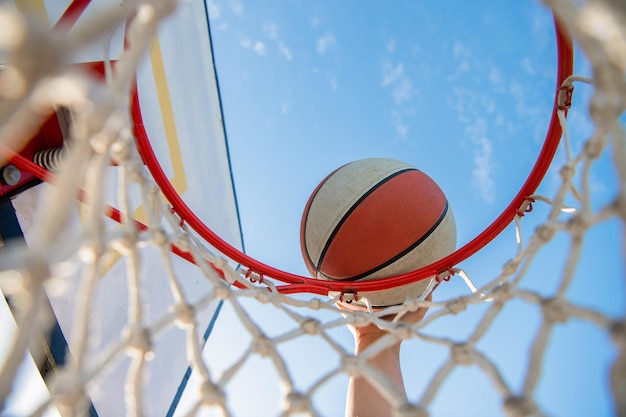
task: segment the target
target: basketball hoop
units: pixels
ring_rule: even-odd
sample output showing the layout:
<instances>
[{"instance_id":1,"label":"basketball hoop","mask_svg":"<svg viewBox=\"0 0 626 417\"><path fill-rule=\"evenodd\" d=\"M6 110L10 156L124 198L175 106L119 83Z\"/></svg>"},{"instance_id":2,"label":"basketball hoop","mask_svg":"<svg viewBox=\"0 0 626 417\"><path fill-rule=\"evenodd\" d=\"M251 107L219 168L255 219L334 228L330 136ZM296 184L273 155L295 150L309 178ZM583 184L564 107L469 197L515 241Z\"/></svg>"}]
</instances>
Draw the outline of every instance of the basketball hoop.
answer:
<instances>
[{"instance_id":1,"label":"basketball hoop","mask_svg":"<svg viewBox=\"0 0 626 417\"><path fill-rule=\"evenodd\" d=\"M397 287L434 276L438 277L446 274L462 262L480 250L502 232L519 214L520 209L535 191L548 170L558 146L562 132L558 114L559 110L566 111L571 102L572 89L571 84L565 88L561 86L573 72L573 42L556 19L554 19L557 51L557 69L554 105L544 143L536 162L523 185L510 203L492 223L468 243L448 256L432 264L415 271L383 279L373 279L366 282L352 282L348 284L340 282L323 281L290 273L263 263L247 255L226 242L205 225L200 219L186 204L169 181L155 155L143 125L137 92L133 93L132 112L135 123L135 133L139 150L150 172L172 206L175 213L205 240L229 258L234 260L248 270L245 276L270 277L287 284L276 288L284 294L307 292L324 295L331 291L341 293L346 290L350 292L371 291Z\"/></svg>"}]
</instances>

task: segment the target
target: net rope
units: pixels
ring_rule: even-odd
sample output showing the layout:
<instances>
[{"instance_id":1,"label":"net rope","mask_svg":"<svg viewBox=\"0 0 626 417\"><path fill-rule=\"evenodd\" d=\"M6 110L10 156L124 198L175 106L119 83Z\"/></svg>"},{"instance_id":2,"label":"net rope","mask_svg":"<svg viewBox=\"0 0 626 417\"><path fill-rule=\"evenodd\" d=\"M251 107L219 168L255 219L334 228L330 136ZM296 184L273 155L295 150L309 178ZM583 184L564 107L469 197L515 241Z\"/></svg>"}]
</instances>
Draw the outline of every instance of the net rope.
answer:
<instances>
[{"instance_id":1,"label":"net rope","mask_svg":"<svg viewBox=\"0 0 626 417\"><path fill-rule=\"evenodd\" d=\"M516 217L517 249L496 277L476 276L458 267L436 278L434 284L452 279L465 280L468 290L452 298L428 302L424 297L376 312L346 312L335 307L337 299L354 295L297 297L279 293L276 282L241 270L203 243L173 212L150 177L134 144L128 102L134 72L161 20L176 9L176 1L145 3L124 2L83 30L56 37L4 6L0 12L0 37L0 48L7 59L0 73L0 138L5 156L51 180L54 185L45 202L33 243L22 255L3 260L0 289L11 300L18 326L7 358L0 365L0 410L13 389L20 362L41 328L50 325L44 307L48 291L74 291L76 301L74 326L69 346L73 358L49 379L50 396L33 414L40 415L49 407L56 407L64 415L87 413L88 387L124 357L131 358L125 381L127 415L136 416L149 414L143 390L155 340L174 326L186 332L187 359L202 382L187 412L191 416L206 408L227 416L232 415L229 386L247 362L256 356L268 359L281 384L281 415L322 415L313 398L322 387L338 375L363 376L391 402L396 416L428 416L430 406L455 368L471 366L481 371L501 398L503 411L510 416L547 415L536 399L547 346L557 324L575 320L586 322L611 336L616 354L607 376L617 415L626 416L626 316L613 317L567 299L567 291L574 280L585 236L601 223L616 219L621 229L623 255L626 212L626 135L622 121L626 103L626 12L621 1L587 1L545 0L570 31L592 64L593 79L571 77L562 88L584 82L594 86L589 108L595 130L580 150L571 141L565 115L569 102L559 111L566 162L560 169L560 185L554 196L529 196ZM525 354L526 368L520 390L510 385L497 363L477 346L507 305L514 300L537 306L541 312L540 324ZM90 306L103 266L119 255L125 258L129 313L122 338L99 353L95 359L89 355L91 335ZM419 394L409 392L410 401L389 379L366 361L401 340L414 339L447 349L448 355ZM71 108L73 120L72 142L57 173L52 175L13 154L37 129L36 117L58 106ZM217 299L228 305L251 340L233 364L218 372L206 360L198 317ZM130 19L127 48L113 71L109 67L106 84L97 83L70 67L67 52L78 50L115 26ZM281 354L281 346L308 335L318 339L337 355L336 365L304 388L294 380L294 359ZM173 302L164 315L151 322L147 318L142 267L142 249L155 247L161 254ZM522 286L536 257L556 235L565 236L570 244L554 292L547 295ZM615 198L603 206L593 209L594 192L588 176L593 164L607 152L611 157L619 180ZM189 255L213 289L191 301L181 288L181 280L172 264L172 246ZM372 322L389 333L357 356L335 339L333 331L346 325L363 326ZM435 336L427 330L446 317L462 314L474 305L487 305L477 323L466 338ZM104 218L112 212L101 193L104 170L114 162L119 169L118 197L120 225L113 227ZM277 335L269 335L264 328L263 317L249 312L249 302L270 306L290 319L291 328ZM133 221L129 194L139 189L145 206L149 208L145 228ZM68 215L75 203L74 195L85 201L86 215L79 230L70 227ZM549 207L547 217L530 233L524 226L529 211L538 204ZM407 324L400 317L421 307L430 307L428 315L419 323ZM79 288L64 288L70 263L81 273ZM38 59L45 55L47 66L37 65ZM397 314L394 320L382 319L389 314ZM624 291L625 282L614 291Z\"/></svg>"}]
</instances>

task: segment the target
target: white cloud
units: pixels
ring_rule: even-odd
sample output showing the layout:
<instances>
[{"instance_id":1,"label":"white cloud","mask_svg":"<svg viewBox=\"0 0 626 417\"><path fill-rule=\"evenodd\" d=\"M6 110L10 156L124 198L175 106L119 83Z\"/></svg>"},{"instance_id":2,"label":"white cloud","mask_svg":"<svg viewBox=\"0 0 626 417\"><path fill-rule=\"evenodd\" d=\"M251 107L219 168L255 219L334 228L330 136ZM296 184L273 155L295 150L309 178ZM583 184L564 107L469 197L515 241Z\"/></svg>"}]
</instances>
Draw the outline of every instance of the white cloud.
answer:
<instances>
[{"instance_id":1,"label":"white cloud","mask_svg":"<svg viewBox=\"0 0 626 417\"><path fill-rule=\"evenodd\" d=\"M472 185L478 192L482 200L490 204L494 202L496 196L494 178L493 180L495 166L492 141L489 136L489 127L488 120L497 120L497 116L490 115L496 110L493 98L484 91L463 86L454 88L454 99L449 102L450 107L456 111L459 120L463 125L472 149ZM489 114L489 118L482 117Z\"/></svg>"},{"instance_id":2,"label":"white cloud","mask_svg":"<svg viewBox=\"0 0 626 417\"><path fill-rule=\"evenodd\" d=\"M418 93L411 78L404 73L404 66L401 62L394 66L389 61L385 61L383 65L382 86L391 88L391 94L392 98L397 105L401 105L412 100L414 96Z\"/></svg>"},{"instance_id":3,"label":"white cloud","mask_svg":"<svg viewBox=\"0 0 626 417\"><path fill-rule=\"evenodd\" d=\"M287 101L286 101L282 103L281 108L281 112L282 114L286 114L289 113L290 109L290 103Z\"/></svg>"},{"instance_id":4,"label":"white cloud","mask_svg":"<svg viewBox=\"0 0 626 417\"><path fill-rule=\"evenodd\" d=\"M398 111L392 111L391 118L392 125L401 138L405 138L408 133L408 127L405 122L400 112Z\"/></svg>"},{"instance_id":5,"label":"white cloud","mask_svg":"<svg viewBox=\"0 0 626 417\"><path fill-rule=\"evenodd\" d=\"M328 48L335 44L335 38L333 34L332 33L328 33L323 36L319 38L318 37L316 51L317 49L318 54L322 55L326 52Z\"/></svg>"},{"instance_id":6,"label":"white cloud","mask_svg":"<svg viewBox=\"0 0 626 417\"><path fill-rule=\"evenodd\" d=\"M411 107L411 103L418 92L411 77L405 73L405 65L401 62L394 64L388 59L383 61L382 66L382 74L381 86L388 91L391 98L394 104L391 111L391 125L402 140L408 135L409 129L409 123L414 114L414 110ZM389 43L386 48L388 50L391 48Z\"/></svg>"},{"instance_id":7,"label":"white cloud","mask_svg":"<svg viewBox=\"0 0 626 417\"><path fill-rule=\"evenodd\" d=\"M246 49L250 49L260 55L265 55L266 51L266 47L264 43L262 41L258 41L258 40L253 42L249 39L248 38L244 38L240 40L240 46L241 46Z\"/></svg>"},{"instance_id":8,"label":"white cloud","mask_svg":"<svg viewBox=\"0 0 626 417\"><path fill-rule=\"evenodd\" d=\"M456 80L469 71L470 65L471 54L467 47L461 42L457 40L453 47L453 55L456 60L456 70L454 74L448 77L448 81Z\"/></svg>"},{"instance_id":9,"label":"white cloud","mask_svg":"<svg viewBox=\"0 0 626 417\"><path fill-rule=\"evenodd\" d=\"M386 47L386 49L389 53L393 53L395 51L396 41L393 39L392 39L387 43Z\"/></svg>"},{"instance_id":10,"label":"white cloud","mask_svg":"<svg viewBox=\"0 0 626 417\"><path fill-rule=\"evenodd\" d=\"M278 45L278 49L279 51L284 57L287 61L291 61L293 57L291 52L289 48L281 41L279 41Z\"/></svg>"},{"instance_id":11,"label":"white cloud","mask_svg":"<svg viewBox=\"0 0 626 417\"><path fill-rule=\"evenodd\" d=\"M273 23L268 23L264 28L264 30L272 40L277 40L278 38L278 28L277 24Z\"/></svg>"},{"instance_id":12,"label":"white cloud","mask_svg":"<svg viewBox=\"0 0 626 417\"><path fill-rule=\"evenodd\" d=\"M456 41L452 47L453 65L456 69L454 74L447 79L452 85L454 95L448 105L453 109L464 128L467 136L466 144L471 150L472 174L472 185L482 200L490 204L496 200L496 172L503 164L496 157L495 146L501 138L514 135L523 126L525 136L532 140L537 141L543 138L546 126L544 121L549 113L542 100L537 100L537 78L540 73L533 65L533 60L523 57L520 61L524 73L532 77L514 77L489 60L476 55L463 41ZM509 105L502 107L496 105L502 100L506 100ZM538 31L543 27L543 22L537 22ZM471 82L467 81L471 74ZM519 158L527 158L524 154Z\"/></svg>"},{"instance_id":13,"label":"white cloud","mask_svg":"<svg viewBox=\"0 0 626 417\"><path fill-rule=\"evenodd\" d=\"M244 10L243 6L240 2L239 0L230 0L230 5L233 12L237 15L242 15Z\"/></svg>"},{"instance_id":14,"label":"white cloud","mask_svg":"<svg viewBox=\"0 0 626 417\"><path fill-rule=\"evenodd\" d=\"M320 22L320 20L319 19L314 17L314 18L311 19L311 27L314 29L316 29L318 26Z\"/></svg>"},{"instance_id":15,"label":"white cloud","mask_svg":"<svg viewBox=\"0 0 626 417\"><path fill-rule=\"evenodd\" d=\"M260 55L265 55L266 51L266 48L264 43L260 41L256 41L254 44L253 48L254 52L258 53Z\"/></svg>"},{"instance_id":16,"label":"white cloud","mask_svg":"<svg viewBox=\"0 0 626 417\"><path fill-rule=\"evenodd\" d=\"M508 88L506 92L512 99L515 104L515 111L517 116L524 119L530 127L528 130L529 137L536 141L541 141L544 139L546 126L544 121L549 117L551 101L547 107L546 103L540 104L535 98L536 87L531 84L526 83L516 80L507 81Z\"/></svg>"},{"instance_id":17,"label":"white cloud","mask_svg":"<svg viewBox=\"0 0 626 417\"><path fill-rule=\"evenodd\" d=\"M291 51L285 43L279 36L279 28L277 24L273 22L271 22L263 26L263 31L267 34L271 41L276 44L279 52L287 61L291 61L293 58Z\"/></svg>"},{"instance_id":18,"label":"white cloud","mask_svg":"<svg viewBox=\"0 0 626 417\"><path fill-rule=\"evenodd\" d=\"M540 7L534 7L532 11L532 20L531 33L533 36L533 40L537 43L537 47L543 47L553 39L553 34L554 26L553 21L549 14L544 12Z\"/></svg>"},{"instance_id":19,"label":"white cloud","mask_svg":"<svg viewBox=\"0 0 626 417\"><path fill-rule=\"evenodd\" d=\"M481 118L475 118L465 129L474 145L473 160L474 167L472 173L472 179L474 186L478 189L482 199L488 203L493 203L495 199L495 189L493 177L493 172L494 168L492 143L487 136L487 125L485 119Z\"/></svg>"},{"instance_id":20,"label":"white cloud","mask_svg":"<svg viewBox=\"0 0 626 417\"><path fill-rule=\"evenodd\" d=\"M398 63L394 68L389 61L385 61L383 65L383 77L382 86L384 87L389 85L393 83L398 79L404 74L404 67L402 63Z\"/></svg>"},{"instance_id":21,"label":"white cloud","mask_svg":"<svg viewBox=\"0 0 626 417\"><path fill-rule=\"evenodd\" d=\"M417 90L414 88L413 83L411 79L407 77L402 77L396 84L392 91L392 95L393 99L396 104L400 105L405 102L410 101Z\"/></svg>"}]
</instances>

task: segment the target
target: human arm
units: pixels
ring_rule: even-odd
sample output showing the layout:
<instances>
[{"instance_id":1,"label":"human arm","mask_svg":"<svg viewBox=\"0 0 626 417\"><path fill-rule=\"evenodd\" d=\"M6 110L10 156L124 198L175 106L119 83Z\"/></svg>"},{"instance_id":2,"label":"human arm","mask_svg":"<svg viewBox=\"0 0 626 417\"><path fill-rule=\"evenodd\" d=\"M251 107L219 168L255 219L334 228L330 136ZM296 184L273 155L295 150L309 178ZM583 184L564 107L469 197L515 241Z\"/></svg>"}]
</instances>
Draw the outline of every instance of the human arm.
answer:
<instances>
[{"instance_id":1,"label":"human arm","mask_svg":"<svg viewBox=\"0 0 626 417\"><path fill-rule=\"evenodd\" d=\"M376 417L391 416L393 409L385 397L363 376L350 377L347 395L346 409L345 413L346 417ZM406 395L400 364L400 340L367 360L368 364L381 371L398 390L401 394ZM355 355L359 355L379 339L385 335L386 331L372 323L362 327L349 326L355 340ZM427 308L421 308L416 311L408 313L403 316L402 321L413 323L420 321L426 313ZM433 295L429 295L426 300L430 301Z\"/></svg>"}]
</instances>

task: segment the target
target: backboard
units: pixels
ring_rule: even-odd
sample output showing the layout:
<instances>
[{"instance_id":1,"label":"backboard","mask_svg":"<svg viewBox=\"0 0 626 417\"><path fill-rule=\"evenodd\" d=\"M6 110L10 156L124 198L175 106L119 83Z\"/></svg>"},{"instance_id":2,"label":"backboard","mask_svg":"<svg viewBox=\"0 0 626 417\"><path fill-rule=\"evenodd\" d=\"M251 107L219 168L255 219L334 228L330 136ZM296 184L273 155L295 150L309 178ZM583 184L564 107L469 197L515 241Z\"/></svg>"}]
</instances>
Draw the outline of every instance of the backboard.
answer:
<instances>
[{"instance_id":1,"label":"backboard","mask_svg":"<svg viewBox=\"0 0 626 417\"><path fill-rule=\"evenodd\" d=\"M142 124L163 167L177 191L200 218L233 246L241 248L242 242L216 76L214 68L206 5L200 0L179 3L179 9L159 27L159 32L137 72L136 81ZM150 364L150 373L145 390L149 415L166 415L174 403L188 365L185 353L185 333L177 328L171 328L155 338L154 358ZM128 314L126 261L113 259L98 283L95 300L90 309L97 327L89 329L97 336L90 352L94 357L120 338ZM166 312L172 300L160 253L153 248L141 251L142 263L146 268L141 271L142 284L147 290L148 322L152 323ZM52 28L70 5L82 7L69 32L87 24L105 8L118 7L118 2L102 0L90 1L33 1L15 0L16 6L34 13ZM112 367L106 376L88 389L95 409L99 416L125 415L124 383L129 361L124 360ZM41 210L40 197L51 185L41 184L18 195L13 202L27 242ZM110 37L76 55L76 63L95 63L102 66L107 48L110 60L116 60L123 50L124 27L119 27ZM177 274L184 277L183 290L192 302L210 289L197 267L184 260L176 258L174 267ZM50 294L50 301L57 319L71 349L73 315L76 307L73 299L63 294ZM110 205L120 207L115 191L120 168L112 166L107 169ZM208 329L219 310L218 302L214 302L198 316L200 329ZM145 215L138 198L130 197L136 220L145 221ZM75 222L80 222L85 208L77 202L74 212ZM113 233L117 225L111 220L106 227ZM80 286L78 270L72 283Z\"/></svg>"}]
</instances>

